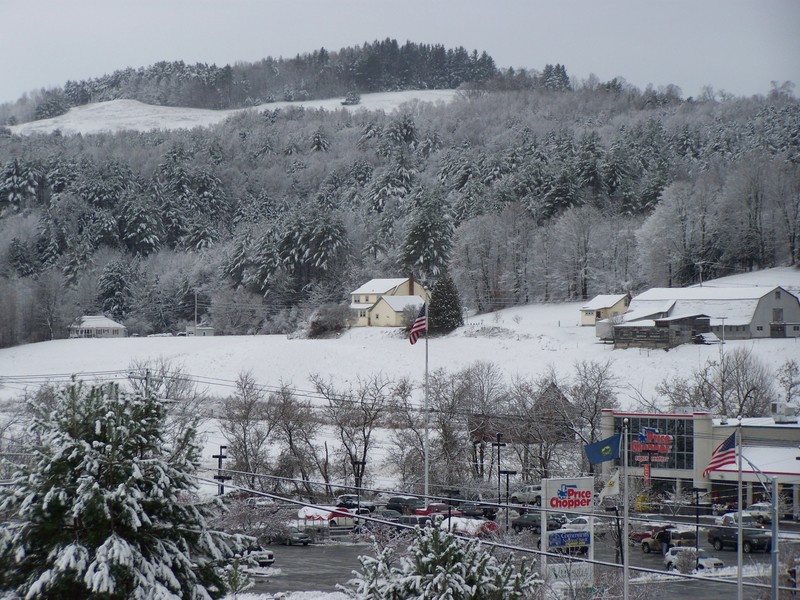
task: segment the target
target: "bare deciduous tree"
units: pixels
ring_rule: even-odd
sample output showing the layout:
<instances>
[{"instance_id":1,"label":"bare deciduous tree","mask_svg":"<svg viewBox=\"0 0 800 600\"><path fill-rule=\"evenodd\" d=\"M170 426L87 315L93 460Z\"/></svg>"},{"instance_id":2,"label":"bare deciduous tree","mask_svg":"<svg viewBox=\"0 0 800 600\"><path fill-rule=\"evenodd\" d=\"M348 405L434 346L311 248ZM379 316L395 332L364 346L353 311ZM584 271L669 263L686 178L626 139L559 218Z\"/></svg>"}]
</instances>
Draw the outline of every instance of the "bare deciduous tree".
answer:
<instances>
[{"instance_id":1,"label":"bare deciduous tree","mask_svg":"<svg viewBox=\"0 0 800 600\"><path fill-rule=\"evenodd\" d=\"M223 402L223 416L220 420L220 428L228 443L228 450L233 461L232 470L237 472L232 473L233 482L255 489L266 489L267 483L256 474L266 474L269 466L269 440L274 424L271 408L264 391L256 383L251 373L240 373L236 383L236 392Z\"/></svg>"}]
</instances>

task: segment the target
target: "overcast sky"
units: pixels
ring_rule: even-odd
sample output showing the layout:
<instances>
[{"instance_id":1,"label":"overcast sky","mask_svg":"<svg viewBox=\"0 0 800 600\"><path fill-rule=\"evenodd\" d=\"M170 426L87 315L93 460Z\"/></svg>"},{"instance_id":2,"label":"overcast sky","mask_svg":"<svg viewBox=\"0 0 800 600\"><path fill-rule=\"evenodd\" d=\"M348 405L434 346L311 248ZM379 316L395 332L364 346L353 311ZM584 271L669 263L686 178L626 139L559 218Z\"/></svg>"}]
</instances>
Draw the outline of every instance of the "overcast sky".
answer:
<instances>
[{"instance_id":1,"label":"overcast sky","mask_svg":"<svg viewBox=\"0 0 800 600\"><path fill-rule=\"evenodd\" d=\"M771 81L800 83L800 0L399 0L70 0L0 0L0 102L12 101L33 89L63 85L68 80L88 79L128 67L147 66L160 60L228 64L255 61L268 56L289 57L323 47L332 50L390 37L400 42L435 43L487 51L500 67L522 67L539 70L546 64L564 63L571 78L584 79L593 73L605 82L618 75L639 88L676 84L686 96L697 96L705 85L738 95L767 94Z\"/></svg>"}]
</instances>

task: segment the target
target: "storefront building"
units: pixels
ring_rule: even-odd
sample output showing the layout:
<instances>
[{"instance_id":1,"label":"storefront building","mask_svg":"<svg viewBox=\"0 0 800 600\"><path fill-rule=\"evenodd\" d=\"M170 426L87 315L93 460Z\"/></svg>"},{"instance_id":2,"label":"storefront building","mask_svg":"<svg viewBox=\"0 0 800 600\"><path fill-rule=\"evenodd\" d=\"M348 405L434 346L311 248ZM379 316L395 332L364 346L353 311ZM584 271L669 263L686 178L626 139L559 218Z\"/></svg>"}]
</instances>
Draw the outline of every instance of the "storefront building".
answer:
<instances>
[{"instance_id":1,"label":"storefront building","mask_svg":"<svg viewBox=\"0 0 800 600\"><path fill-rule=\"evenodd\" d=\"M625 412L605 409L601 418L602 438L609 437L622 430L623 419L629 419L628 474L645 489L676 497L693 491L708 493L713 503L735 508L737 496L738 463L728 464L704 474L714 450L737 430L738 421L715 418L707 412L661 414ZM764 486L770 487L772 478L776 477L784 507L796 518L800 516L800 427L796 418L744 418L741 423L743 496L746 506L767 498ZM609 475L614 463L608 462L603 464L604 474ZM614 461L618 467L622 461Z\"/></svg>"}]
</instances>

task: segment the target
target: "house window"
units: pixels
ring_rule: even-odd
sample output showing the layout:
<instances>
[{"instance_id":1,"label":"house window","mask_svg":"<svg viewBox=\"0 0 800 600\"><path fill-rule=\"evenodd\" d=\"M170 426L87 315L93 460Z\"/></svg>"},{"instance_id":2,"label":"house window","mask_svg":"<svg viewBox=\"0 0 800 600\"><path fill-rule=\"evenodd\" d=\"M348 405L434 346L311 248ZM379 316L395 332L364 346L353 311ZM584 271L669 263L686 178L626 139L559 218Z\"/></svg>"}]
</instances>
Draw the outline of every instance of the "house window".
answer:
<instances>
[{"instance_id":1,"label":"house window","mask_svg":"<svg viewBox=\"0 0 800 600\"><path fill-rule=\"evenodd\" d=\"M800 325L794 325L793 327L793 331L800 331Z\"/></svg>"},{"instance_id":2,"label":"house window","mask_svg":"<svg viewBox=\"0 0 800 600\"><path fill-rule=\"evenodd\" d=\"M763 326L758 326L756 327L757 331L763 331Z\"/></svg>"},{"instance_id":3,"label":"house window","mask_svg":"<svg viewBox=\"0 0 800 600\"><path fill-rule=\"evenodd\" d=\"M359 317L363 317L362 318L366 317L366 310L359 310Z\"/></svg>"},{"instance_id":4,"label":"house window","mask_svg":"<svg viewBox=\"0 0 800 600\"><path fill-rule=\"evenodd\" d=\"M783 309L781 308L773 308L772 312L773 314L773 322L783 322Z\"/></svg>"},{"instance_id":5,"label":"house window","mask_svg":"<svg viewBox=\"0 0 800 600\"><path fill-rule=\"evenodd\" d=\"M781 294L780 290L776 290L775 293L775 299L777 300L781 299Z\"/></svg>"}]
</instances>

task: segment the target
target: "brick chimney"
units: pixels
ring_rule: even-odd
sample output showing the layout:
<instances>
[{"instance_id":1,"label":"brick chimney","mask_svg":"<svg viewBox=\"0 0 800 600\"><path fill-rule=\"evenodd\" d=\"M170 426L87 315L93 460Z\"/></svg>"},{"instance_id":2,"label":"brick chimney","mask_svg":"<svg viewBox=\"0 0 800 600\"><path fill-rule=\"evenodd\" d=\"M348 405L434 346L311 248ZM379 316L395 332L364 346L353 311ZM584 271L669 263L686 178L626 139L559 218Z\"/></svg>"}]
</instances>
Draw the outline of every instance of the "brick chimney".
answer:
<instances>
[{"instance_id":1,"label":"brick chimney","mask_svg":"<svg viewBox=\"0 0 800 600\"><path fill-rule=\"evenodd\" d=\"M409 287L408 295L410 296L414 295L414 278L413 273L412 271L409 275L408 283Z\"/></svg>"}]
</instances>

